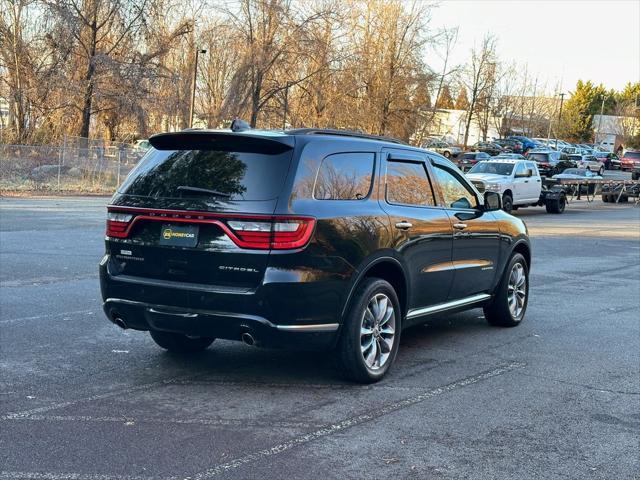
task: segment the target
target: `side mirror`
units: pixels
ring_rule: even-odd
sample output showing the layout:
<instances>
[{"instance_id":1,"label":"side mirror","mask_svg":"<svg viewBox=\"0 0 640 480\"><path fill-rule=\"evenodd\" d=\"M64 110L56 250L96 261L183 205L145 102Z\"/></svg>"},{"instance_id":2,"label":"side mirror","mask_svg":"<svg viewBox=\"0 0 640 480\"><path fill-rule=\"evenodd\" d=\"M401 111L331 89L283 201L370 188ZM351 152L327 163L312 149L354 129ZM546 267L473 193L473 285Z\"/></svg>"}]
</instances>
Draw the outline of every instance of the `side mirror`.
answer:
<instances>
[{"instance_id":1,"label":"side mirror","mask_svg":"<svg viewBox=\"0 0 640 480\"><path fill-rule=\"evenodd\" d=\"M501 195L495 192L487 191L484 194L484 211L494 211L501 210L502 206L502 199Z\"/></svg>"}]
</instances>

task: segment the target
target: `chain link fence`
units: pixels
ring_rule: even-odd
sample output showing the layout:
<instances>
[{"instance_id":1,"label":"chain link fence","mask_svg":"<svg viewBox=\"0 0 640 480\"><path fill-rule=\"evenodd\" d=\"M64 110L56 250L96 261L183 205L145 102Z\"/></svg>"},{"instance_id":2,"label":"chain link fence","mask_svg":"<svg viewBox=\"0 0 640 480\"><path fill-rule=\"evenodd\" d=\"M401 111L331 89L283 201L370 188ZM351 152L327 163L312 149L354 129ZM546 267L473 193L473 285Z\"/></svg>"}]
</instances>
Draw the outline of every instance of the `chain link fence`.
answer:
<instances>
[{"instance_id":1,"label":"chain link fence","mask_svg":"<svg viewBox=\"0 0 640 480\"><path fill-rule=\"evenodd\" d=\"M145 150L126 144L112 144L103 141L76 137L66 137L61 145L0 145L0 192L75 193L98 193L109 194L113 192L144 154Z\"/></svg>"}]
</instances>

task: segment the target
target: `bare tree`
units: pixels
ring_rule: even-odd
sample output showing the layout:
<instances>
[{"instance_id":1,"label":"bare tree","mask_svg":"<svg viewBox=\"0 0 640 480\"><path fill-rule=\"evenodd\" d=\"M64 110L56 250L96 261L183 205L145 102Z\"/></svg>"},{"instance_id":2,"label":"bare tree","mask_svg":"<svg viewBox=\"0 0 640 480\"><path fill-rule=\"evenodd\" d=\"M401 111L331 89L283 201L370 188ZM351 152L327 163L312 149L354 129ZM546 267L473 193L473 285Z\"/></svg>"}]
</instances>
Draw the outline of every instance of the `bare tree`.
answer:
<instances>
[{"instance_id":1,"label":"bare tree","mask_svg":"<svg viewBox=\"0 0 640 480\"><path fill-rule=\"evenodd\" d=\"M463 77L463 83L466 87L470 95L469 104L469 108L466 115L464 139L463 143L465 147L467 146L470 127L473 118L476 113L480 99L486 94L487 90L494 81L496 64L497 62L495 49L496 45L495 38L489 34L484 37L479 48L474 47L471 54L470 62L465 71Z\"/></svg>"}]
</instances>

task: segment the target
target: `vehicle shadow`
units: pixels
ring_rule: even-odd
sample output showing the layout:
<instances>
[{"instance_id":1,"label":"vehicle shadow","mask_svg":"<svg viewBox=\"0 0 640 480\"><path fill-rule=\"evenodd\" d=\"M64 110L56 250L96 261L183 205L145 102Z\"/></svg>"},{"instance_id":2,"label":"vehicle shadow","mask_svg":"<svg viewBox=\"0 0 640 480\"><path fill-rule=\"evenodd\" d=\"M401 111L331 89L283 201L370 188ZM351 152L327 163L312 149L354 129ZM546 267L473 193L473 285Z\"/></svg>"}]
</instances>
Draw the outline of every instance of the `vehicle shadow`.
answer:
<instances>
[{"instance_id":1,"label":"vehicle shadow","mask_svg":"<svg viewBox=\"0 0 640 480\"><path fill-rule=\"evenodd\" d=\"M247 346L239 342L217 340L207 351L187 356L158 351L158 367L189 372L194 378L223 383L227 382L251 384L313 385L358 386L347 380L341 374L336 351L313 351L282 349L268 349ZM488 334L491 329L483 318L481 309L448 316L440 316L431 318L422 325L415 326L403 331L399 350L395 365L390 374L383 382L392 381L394 377L408 373L407 369L415 370L416 365L424 364L426 369L431 364L436 365L440 360L433 354L434 350L451 347L456 344L469 342L473 336Z\"/></svg>"}]
</instances>

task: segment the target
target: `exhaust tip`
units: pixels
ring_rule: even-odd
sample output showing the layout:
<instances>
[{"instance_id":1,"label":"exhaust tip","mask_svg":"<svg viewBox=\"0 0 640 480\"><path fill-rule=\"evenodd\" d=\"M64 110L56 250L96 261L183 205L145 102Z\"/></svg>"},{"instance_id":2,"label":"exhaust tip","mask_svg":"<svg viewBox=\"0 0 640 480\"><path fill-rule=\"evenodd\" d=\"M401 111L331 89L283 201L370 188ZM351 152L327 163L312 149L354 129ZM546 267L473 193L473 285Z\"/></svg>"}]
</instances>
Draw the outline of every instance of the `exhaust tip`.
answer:
<instances>
[{"instance_id":1,"label":"exhaust tip","mask_svg":"<svg viewBox=\"0 0 640 480\"><path fill-rule=\"evenodd\" d=\"M120 317L114 317L113 319L113 323L117 325L119 327L123 329L127 329L127 326L125 321Z\"/></svg>"},{"instance_id":2,"label":"exhaust tip","mask_svg":"<svg viewBox=\"0 0 640 480\"><path fill-rule=\"evenodd\" d=\"M241 341L247 345L250 346L254 346L255 344L255 340L253 336L249 333L245 332L241 334Z\"/></svg>"}]
</instances>

